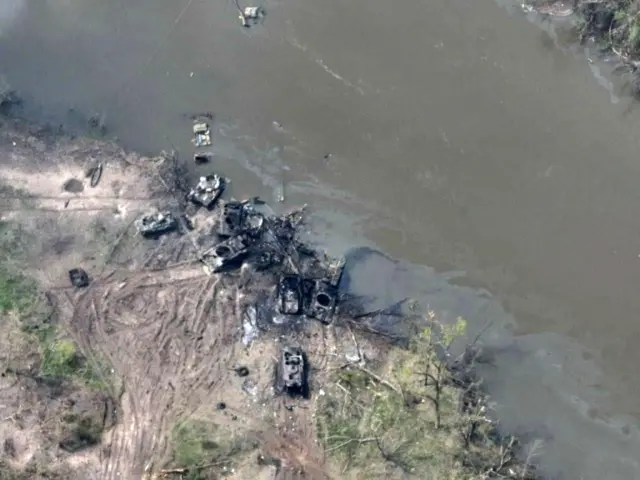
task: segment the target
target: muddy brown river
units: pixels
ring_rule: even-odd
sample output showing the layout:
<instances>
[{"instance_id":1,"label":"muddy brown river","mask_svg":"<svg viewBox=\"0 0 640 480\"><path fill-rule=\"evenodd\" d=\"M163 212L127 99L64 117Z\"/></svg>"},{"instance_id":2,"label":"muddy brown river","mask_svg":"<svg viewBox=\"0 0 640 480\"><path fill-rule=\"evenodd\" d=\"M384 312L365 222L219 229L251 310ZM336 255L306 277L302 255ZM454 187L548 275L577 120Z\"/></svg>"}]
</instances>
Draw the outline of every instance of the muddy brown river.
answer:
<instances>
[{"instance_id":1,"label":"muddy brown river","mask_svg":"<svg viewBox=\"0 0 640 480\"><path fill-rule=\"evenodd\" d=\"M640 148L640 117L632 101L603 87L611 83L594 62L556 47L547 24L529 22L513 2L488 0L376 1L266 0L264 22L248 30L241 27L232 0L3 0L0 5L0 73L26 97L25 115L79 128L96 113L125 147L147 152L176 148L188 162L192 155L190 113L215 112L212 150L215 169L233 179L234 195L257 194L272 200L284 191L285 207L306 202L312 206L320 242L336 253L353 244L374 246L400 262L372 252L361 255L350 276L351 288L389 302L411 294L445 318L467 317L473 334L491 322L484 337L494 361L484 372L503 426L531 441L544 440L536 456L547 473L569 479L640 479L640 418L638 372L640 361ZM194 175L213 167L193 167Z\"/></svg>"}]
</instances>

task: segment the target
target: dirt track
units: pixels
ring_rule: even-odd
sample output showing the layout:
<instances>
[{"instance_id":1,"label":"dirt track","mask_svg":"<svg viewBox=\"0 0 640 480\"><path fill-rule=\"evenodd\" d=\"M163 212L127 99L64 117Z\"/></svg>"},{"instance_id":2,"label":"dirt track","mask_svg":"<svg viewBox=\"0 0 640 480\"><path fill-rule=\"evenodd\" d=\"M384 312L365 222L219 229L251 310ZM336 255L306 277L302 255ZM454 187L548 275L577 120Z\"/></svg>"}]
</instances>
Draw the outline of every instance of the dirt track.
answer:
<instances>
[{"instance_id":1,"label":"dirt track","mask_svg":"<svg viewBox=\"0 0 640 480\"><path fill-rule=\"evenodd\" d=\"M52 137L46 132L33 132L18 124L3 128L0 140L3 187L3 220L15 220L24 226L27 255L27 271L38 279L56 307L60 321L69 331L86 357L110 366L113 394L120 399L116 425L104 435L102 445L75 455L58 457L63 464L83 465L85 478L108 480L150 478L171 459L170 436L175 423L187 419L198 419L225 426L229 434L253 441L262 453L282 460L278 478L328 478L316 441L312 401L298 401L276 395L273 386L275 361L279 342L293 341L301 345L314 369L313 383L321 384L324 367L331 362L336 349L336 333L315 323L302 330L294 328L275 337L258 339L247 349L242 342L242 311L252 297L250 282L206 275L196 259L192 234L171 234L158 240L144 241L133 231L132 220L142 211L170 203L172 199L157 176L158 163L123 152L114 145L88 140L71 141L68 137ZM238 466L231 478L276 478L272 467L257 466L253 455ZM79 292L68 286L67 270L82 265L93 279L89 288ZM86 168L99 161L104 162L105 170L99 186L91 190L85 177ZM64 188L71 178L83 183L79 193ZM238 378L233 369L243 364L251 371L247 378ZM215 410L217 401L226 403L225 410ZM199 218L199 226L205 228L210 220Z\"/></svg>"}]
</instances>

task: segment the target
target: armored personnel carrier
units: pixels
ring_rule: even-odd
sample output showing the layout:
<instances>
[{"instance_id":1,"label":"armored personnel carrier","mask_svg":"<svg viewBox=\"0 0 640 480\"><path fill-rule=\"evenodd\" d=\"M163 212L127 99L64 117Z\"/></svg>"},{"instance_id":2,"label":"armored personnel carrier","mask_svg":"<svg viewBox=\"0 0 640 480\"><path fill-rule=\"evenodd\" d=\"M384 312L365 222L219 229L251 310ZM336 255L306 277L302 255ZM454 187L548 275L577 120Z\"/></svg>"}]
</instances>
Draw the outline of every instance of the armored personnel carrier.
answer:
<instances>
[{"instance_id":1,"label":"armored personnel carrier","mask_svg":"<svg viewBox=\"0 0 640 480\"><path fill-rule=\"evenodd\" d=\"M198 184L191 190L187 196L188 200L194 203L202 206L208 209L214 206L215 203L223 192L226 186L226 179L216 174L200 177Z\"/></svg>"},{"instance_id":2,"label":"armored personnel carrier","mask_svg":"<svg viewBox=\"0 0 640 480\"><path fill-rule=\"evenodd\" d=\"M169 211L162 211L160 212L148 213L137 219L135 224L140 234L146 237L164 234L177 228L177 221L173 214Z\"/></svg>"},{"instance_id":3,"label":"armored personnel carrier","mask_svg":"<svg viewBox=\"0 0 640 480\"><path fill-rule=\"evenodd\" d=\"M307 396L306 373L306 366L303 353L299 347L285 346L281 352L278 368L277 387L280 391L288 394L292 396L298 395Z\"/></svg>"}]
</instances>

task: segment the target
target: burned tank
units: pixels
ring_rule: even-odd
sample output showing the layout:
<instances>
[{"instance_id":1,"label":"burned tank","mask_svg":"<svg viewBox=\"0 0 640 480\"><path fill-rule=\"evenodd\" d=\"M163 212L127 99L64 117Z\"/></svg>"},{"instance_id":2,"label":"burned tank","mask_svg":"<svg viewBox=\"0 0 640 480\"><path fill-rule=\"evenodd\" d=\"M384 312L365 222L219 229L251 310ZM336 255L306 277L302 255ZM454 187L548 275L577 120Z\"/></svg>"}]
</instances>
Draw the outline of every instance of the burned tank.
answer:
<instances>
[{"instance_id":1,"label":"burned tank","mask_svg":"<svg viewBox=\"0 0 640 480\"><path fill-rule=\"evenodd\" d=\"M293 274L283 275L278 284L278 308L280 313L286 315L301 315L303 308L303 279L298 275Z\"/></svg>"},{"instance_id":2,"label":"burned tank","mask_svg":"<svg viewBox=\"0 0 640 480\"><path fill-rule=\"evenodd\" d=\"M202 255L201 260L204 264L206 270L210 273L217 273L234 269L240 267L245 259L249 256L250 252L249 248L251 243L245 236L236 236L221 242L212 248L206 251Z\"/></svg>"},{"instance_id":3,"label":"burned tank","mask_svg":"<svg viewBox=\"0 0 640 480\"><path fill-rule=\"evenodd\" d=\"M251 200L241 202L233 200L224 204L221 218L218 224L217 234L221 237L225 238L240 234L246 234L255 237L259 235L264 224L264 216L258 212L253 207L253 203Z\"/></svg>"},{"instance_id":4,"label":"burned tank","mask_svg":"<svg viewBox=\"0 0 640 480\"><path fill-rule=\"evenodd\" d=\"M286 346L282 349L278 367L277 384L278 390L293 396L298 395L307 396L306 372L306 365L303 353L300 348L291 346Z\"/></svg>"},{"instance_id":5,"label":"burned tank","mask_svg":"<svg viewBox=\"0 0 640 480\"><path fill-rule=\"evenodd\" d=\"M223 192L226 186L226 179L216 174L200 177L198 184L191 190L187 196L187 199L195 204L200 205L208 209L213 207L215 203Z\"/></svg>"},{"instance_id":6,"label":"burned tank","mask_svg":"<svg viewBox=\"0 0 640 480\"><path fill-rule=\"evenodd\" d=\"M328 267L325 277L314 281L309 295L308 306L305 313L308 317L316 319L326 324L329 324L337 303L339 290L338 289L345 263L344 259L333 264Z\"/></svg>"},{"instance_id":7,"label":"burned tank","mask_svg":"<svg viewBox=\"0 0 640 480\"><path fill-rule=\"evenodd\" d=\"M161 211L146 214L136 220L135 225L141 235L145 237L157 236L171 231L177 229L177 220L173 214L169 211Z\"/></svg>"}]
</instances>

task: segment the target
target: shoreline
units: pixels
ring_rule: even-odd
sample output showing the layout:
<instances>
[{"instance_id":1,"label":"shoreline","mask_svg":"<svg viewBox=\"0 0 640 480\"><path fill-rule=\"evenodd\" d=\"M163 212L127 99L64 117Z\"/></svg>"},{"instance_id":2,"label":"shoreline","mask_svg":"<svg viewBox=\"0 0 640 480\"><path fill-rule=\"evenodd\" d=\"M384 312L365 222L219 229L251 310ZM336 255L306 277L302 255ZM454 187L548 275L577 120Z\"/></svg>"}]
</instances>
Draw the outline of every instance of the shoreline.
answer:
<instances>
[{"instance_id":1,"label":"shoreline","mask_svg":"<svg viewBox=\"0 0 640 480\"><path fill-rule=\"evenodd\" d=\"M19 223L22 242L33 239L34 227L38 230L37 244L23 244L25 264L21 268L26 276L33 275L48 298L57 298L54 302L56 323L55 341L49 345L57 345L57 354L70 349L73 354L60 365L71 368L71 358L78 358L83 366L88 359L99 359L100 372L111 370L112 374L108 376L110 385L122 385L114 390L102 390L106 386L103 373L87 373L84 377L65 370L41 370L48 354L35 344L30 347L36 356L46 355L29 368L36 371L40 368L40 374L36 374L35 379L52 377L61 379L63 388L70 388L69 392L82 391L89 385L101 392L111 391L109 402L117 402L115 410L120 412L111 425L106 423L99 442L96 438L89 444L78 449L77 454L62 451L47 440L41 445L30 443L29 449L20 443L18 430L13 430L14 445L12 449L15 461L10 462L16 469L16 478L20 478L20 468L33 468L32 460L40 462L38 468L43 468L44 458L55 459L51 467L70 468L81 458L83 474L89 471L101 478L109 478L116 471L131 478L172 478L168 472L173 467L177 476L180 470L187 471L190 467L184 465L190 456L175 457L182 450L175 446L171 447L171 442L179 441L201 452L198 460L203 462L207 455L193 445L193 435L202 434L200 424L194 424L194 416L185 417L175 412L162 419L155 434L170 444L156 443L142 447L135 444L135 437L146 437L151 433L142 418L141 401L163 401L166 394L155 389L152 399L137 391L132 382L142 372L151 372L150 367L163 373L161 383L173 382L174 388L185 381L178 376L168 374L171 369L180 367L181 363L164 364L162 358L148 357L144 348L138 353L131 351L131 347L141 348L135 335L128 334L116 343L114 333L108 333L110 329L122 329L123 325L113 322L106 310L93 318L90 309L97 309L101 312L108 304L104 301L114 294L111 285L130 285L117 297L123 301L128 297L132 302L128 308L129 316L135 314L128 321L142 322L138 328L142 330L153 328L144 312L148 306L136 304L137 295L142 299L151 285L165 277L158 294L164 296L187 295L194 288L204 292L214 292L220 289L234 295L236 277L221 277L217 280L202 273L199 267L193 268L180 257L184 249L174 258L170 252L176 252L179 247L162 242L150 250L127 233L122 241L122 228L127 226L138 213L153 204L171 202L172 193L157 194L162 190L160 184L143 173L152 161L130 153L126 154L113 144L79 137L73 139L59 133L52 137L49 131L31 127L3 117L2 135L4 148L12 149L10 164L2 163L3 178L13 181L12 189L6 193L3 202L10 201L6 206L15 209L15 214L3 217L4 225ZM433 410L425 399L430 397L433 386L420 386L412 376L404 378L393 371L403 365L414 365L421 350L405 350L388 344L370 333L354 331L361 323L337 320L329 327L323 327L316 321L305 327L307 331L301 338L297 327L282 335L293 335L292 340L303 344L312 365L324 367L309 380L312 390L310 407L305 407L303 402L294 402L299 408L294 407L296 414L282 403L278 395L268 394L260 399L264 413L259 413L258 418L277 407L280 412L272 429L285 440L296 432L297 441L306 446L310 460L301 464L287 447L259 441L263 427L259 427L252 415L246 416L248 405L254 404L256 399L250 400L254 394L249 394L249 404L243 407L242 403L236 406L228 394L215 390L207 393L205 398L218 397L226 404L222 416L214 411L201 411L197 418L203 415L216 417L215 424L233 438L243 439L242 456L224 458L224 466L238 471L232 478L242 478L257 469L271 471L271 467L246 463L257 447L261 451L260 455L278 459L280 466L275 469L275 475L281 469L292 471L305 471L309 476L299 478L332 478L330 473L340 461L344 446L316 433L316 423L325 417L325 428L343 428L330 421L336 417L328 413L326 401L340 398L339 391L347 387L360 402L373 402L376 397L370 397L371 389L379 390L389 402L388 407L404 413L409 418L421 418L424 426L433 425ZM458 361L453 364L449 375L444 373L450 369L430 354L430 363L438 367L438 376L444 375L435 389L450 392L452 411L437 421L434 436L442 427L438 424L447 425L449 421L457 424L461 421L470 428L465 441L477 446L471 450L459 449L455 445L459 438L457 431L442 438L442 445L454 444L454 450L447 449L439 454L452 469L459 469L463 472L471 468L485 472L500 471L509 478L522 478L520 473L511 473L523 468L530 468L519 463L512 454L517 450L517 440L508 438L501 441L491 429L492 422L478 412L486 410L486 398L470 375L472 371ZM277 345L268 334L263 334L247 352L252 352L249 359L235 358L234 350L214 341L217 349L210 350L210 354L220 362L224 356L224 363L250 362L251 377L259 389L269 389L271 364L264 358L277 354ZM93 161L100 158L105 169L99 187L105 191L91 198L78 191L78 183L69 183L69 177L83 183L82 176L86 169L88 156ZM82 292L74 292L60 285L64 275L64 268L72 263L89 269L92 280L89 296ZM242 321L226 302L214 295L215 309L229 312L229 319L236 318L238 323L232 322L217 326L219 338L227 338L226 343L231 347L242 341L238 329ZM404 469L400 464L396 465L380 453L385 452L390 455L388 442L390 437L380 434L378 449L366 450L366 458L376 457L378 467L398 473ZM113 442L122 443L122 449L106 462L100 461L94 456L106 445L115 446ZM227 389L238 389L231 377L219 370L211 370L211 382L228 384ZM326 340L323 348L313 340L304 340L310 334L331 338L331 355L337 355L334 360L328 361L326 356ZM198 338L177 336L173 339L167 338L167 347L171 348L175 340L183 344L182 348L197 348ZM46 268L34 269L33 260L43 262L38 252L46 252L52 242L59 247L54 247L55 256L45 262ZM190 368L200 370L211 361L206 356L196 355ZM94 329L93 322L97 325L103 324L102 340L84 336ZM323 450L313 444L324 441L324 454L336 451L337 457L330 456L327 464L321 461ZM123 371L123 366L114 355L115 351L121 356L131 359L127 364L135 366ZM244 432L233 419L242 416L251 428ZM91 235L85 237L64 235L66 228L73 232L90 231ZM359 359L349 357L352 332ZM78 308L93 321L77 323ZM172 403L178 405L190 402L188 398L170 396ZM4 317L15 310L12 304L3 300ZM404 402L397 403L399 399L410 394L415 399L410 406ZM209 213L199 219L200 228L210 224ZM454 460L465 451L474 454L467 460ZM481 439L494 439L491 447L475 442ZM149 411L162 411L164 407L148 405L145 409ZM374 446L368 442L355 442L364 450ZM207 423L206 434L215 437L223 432L215 433ZM10 372L11 378L15 378L18 384L25 386L20 376ZM115 240L120 246L114 257L113 247L108 245ZM245 302L250 291L240 295L236 301ZM143 259L160 259L161 255L163 259L159 264L149 263ZM119 343L129 337L129 347L124 347ZM68 469L60 474L65 478L72 478ZM169 258L178 265L170 268L166 263ZM187 349L177 358L190 358ZM388 354L400 363L390 363L387 359ZM190 408L202 409L205 404L194 404ZM2 266L12 270L16 265L6 263ZM45 156L47 160L34 162L34 158ZM56 227L52 229L51 218L57 218ZM206 323L202 323L203 335L209 328ZM433 332L440 330L440 326L433 323ZM171 424L178 421L181 427L172 428ZM335 377L330 372L336 368L339 375ZM135 196L127 193L132 187L135 191ZM141 202L149 205L143 208L135 202ZM464 403L466 411L457 413ZM122 169L129 173L122 175L117 173ZM75 191L69 191L68 185L74 185ZM290 420L298 416L297 421L290 425ZM140 270L140 265L147 265L147 270ZM134 438L129 438L130 432L133 427ZM488 458L498 463L487 464ZM92 378L103 379L96 384ZM59 297L63 291L68 298ZM14 412L8 411L6 417L10 417ZM100 217L100 228L95 226ZM476 439L485 428L490 428ZM340 360L346 354L347 362ZM33 430L33 439L39 438ZM34 473L33 469L28 471L27 476ZM111 194L106 190L116 188ZM111 343L117 350L110 350ZM93 257L93 263L85 263ZM314 473L317 466L323 467ZM151 306L153 299L146 302ZM41 429L35 423L33 428ZM191 465L191 472L197 466ZM167 284L167 274L171 279ZM230 450L223 455L231 455ZM177 285L183 285L179 291ZM15 335L21 335L17 329ZM59 245L62 240L65 246ZM311 407L311 411L304 410Z\"/></svg>"},{"instance_id":2,"label":"shoreline","mask_svg":"<svg viewBox=\"0 0 640 480\"><path fill-rule=\"evenodd\" d=\"M640 78L637 71L640 66L640 25L636 20L637 13L640 12L640 3L635 1L629 2L622 0L607 0L599 2L593 2L586 0L526 0L522 3L522 7L525 12L534 12L544 17L561 20L569 19L575 29L577 45L585 45L588 41L596 46L601 57L605 57L609 54L613 55L620 64L616 69L623 68L633 74L633 80L630 85L631 94L636 100L640 98Z\"/></svg>"}]
</instances>

